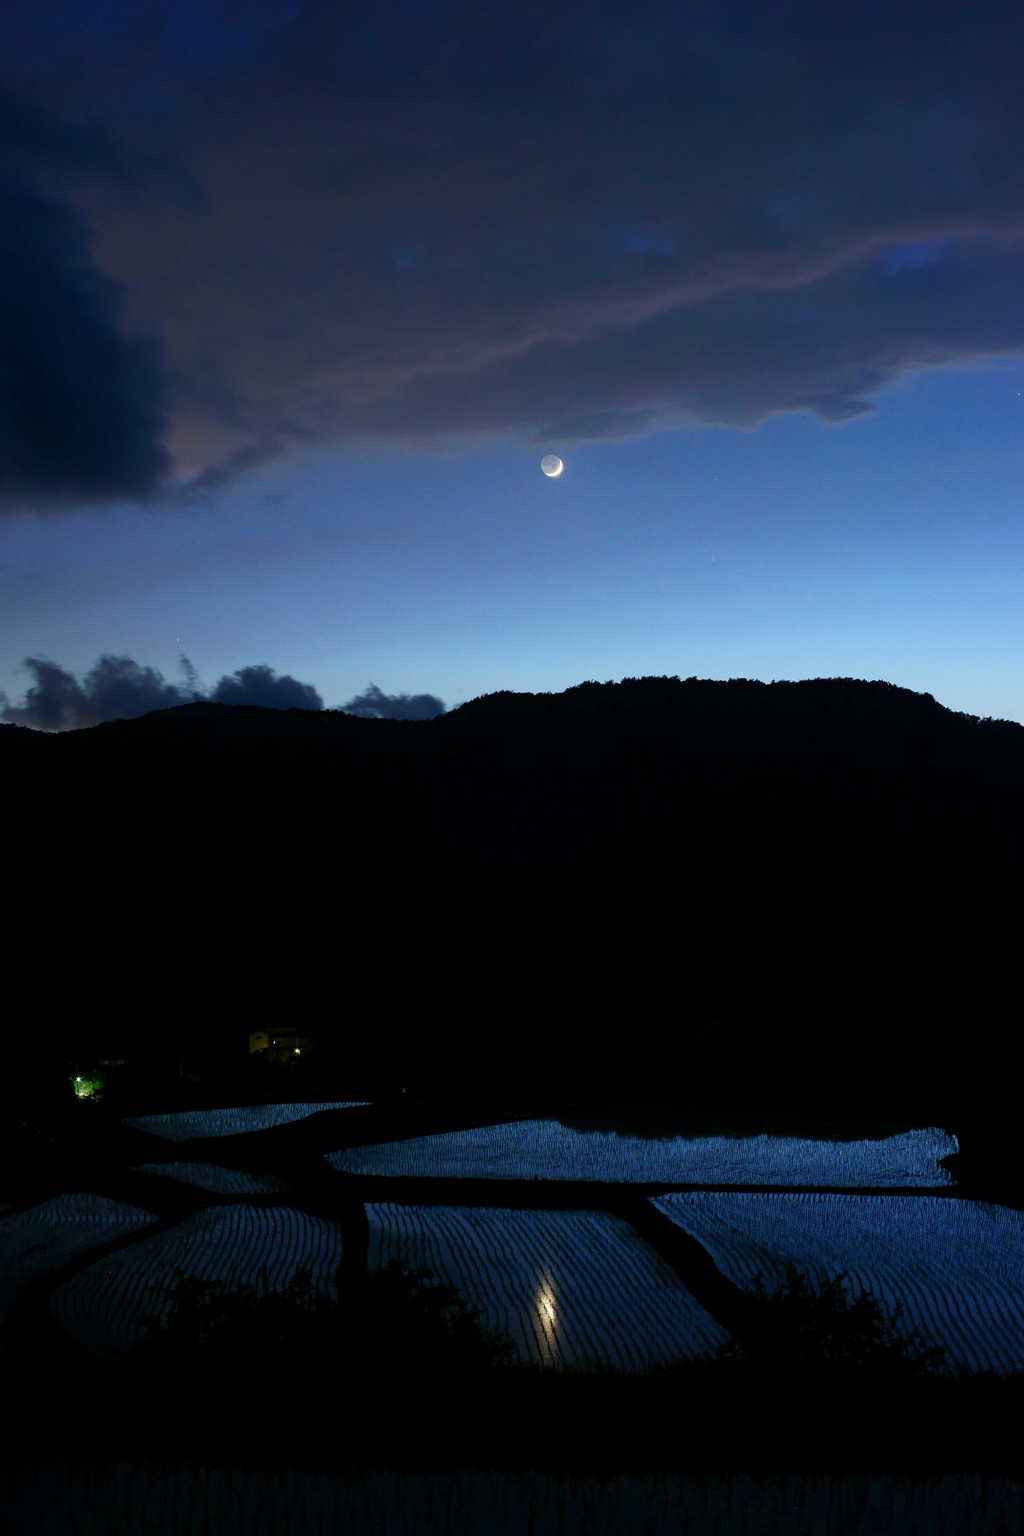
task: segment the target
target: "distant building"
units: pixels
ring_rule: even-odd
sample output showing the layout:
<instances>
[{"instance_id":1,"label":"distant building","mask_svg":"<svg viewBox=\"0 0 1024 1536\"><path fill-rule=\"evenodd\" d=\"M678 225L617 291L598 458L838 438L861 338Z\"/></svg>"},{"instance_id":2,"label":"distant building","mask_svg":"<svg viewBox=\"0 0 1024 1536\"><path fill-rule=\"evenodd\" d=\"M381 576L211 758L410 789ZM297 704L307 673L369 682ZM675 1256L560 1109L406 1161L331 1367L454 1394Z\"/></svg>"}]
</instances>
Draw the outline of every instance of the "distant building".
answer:
<instances>
[{"instance_id":1,"label":"distant building","mask_svg":"<svg viewBox=\"0 0 1024 1536\"><path fill-rule=\"evenodd\" d=\"M314 1044L313 1038L302 1034L295 1030L286 1027L259 1030L249 1033L249 1054L266 1053L268 1059L283 1062L299 1060L310 1052Z\"/></svg>"}]
</instances>

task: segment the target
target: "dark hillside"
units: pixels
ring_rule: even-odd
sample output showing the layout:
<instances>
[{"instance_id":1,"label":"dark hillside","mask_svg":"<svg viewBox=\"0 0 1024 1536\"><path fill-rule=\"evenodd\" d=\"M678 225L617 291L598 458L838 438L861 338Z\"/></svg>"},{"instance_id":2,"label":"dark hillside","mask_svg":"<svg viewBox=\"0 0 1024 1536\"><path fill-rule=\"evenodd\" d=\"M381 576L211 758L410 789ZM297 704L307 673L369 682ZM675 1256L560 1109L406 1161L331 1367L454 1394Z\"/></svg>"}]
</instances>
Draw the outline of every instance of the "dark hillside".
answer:
<instances>
[{"instance_id":1,"label":"dark hillside","mask_svg":"<svg viewBox=\"0 0 1024 1536\"><path fill-rule=\"evenodd\" d=\"M610 1086L627 1095L672 1087L694 1103L727 1073L733 1098L884 1111L914 1095L964 1104L1011 1092L1000 1063L1019 1029L1015 964L1023 851L1024 727L955 713L907 689L843 678L772 684L648 678L578 686L558 695L492 694L424 723L198 704L62 735L0 732L0 765L15 812L8 858L10 979L27 983L33 1006L16 1033L40 1044L100 1018L153 1044L235 1042L265 1018L300 1018L339 1062L368 1063L431 1086Z\"/></svg>"}]
</instances>

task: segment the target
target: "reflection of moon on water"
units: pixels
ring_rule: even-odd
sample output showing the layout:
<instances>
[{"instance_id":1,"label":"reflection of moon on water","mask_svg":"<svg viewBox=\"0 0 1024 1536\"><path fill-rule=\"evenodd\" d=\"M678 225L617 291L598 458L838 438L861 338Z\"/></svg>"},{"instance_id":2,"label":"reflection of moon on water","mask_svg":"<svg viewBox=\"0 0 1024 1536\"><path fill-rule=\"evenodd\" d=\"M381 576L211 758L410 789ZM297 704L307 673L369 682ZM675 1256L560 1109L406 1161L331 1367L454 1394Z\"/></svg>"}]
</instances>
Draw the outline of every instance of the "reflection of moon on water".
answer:
<instances>
[{"instance_id":1,"label":"reflection of moon on water","mask_svg":"<svg viewBox=\"0 0 1024 1536\"><path fill-rule=\"evenodd\" d=\"M534 1311L538 1326L540 1348L543 1364L556 1364L560 1354L558 1333L559 1325L557 1296L554 1279L550 1272L546 1270L541 1274L534 1297Z\"/></svg>"},{"instance_id":2,"label":"reflection of moon on water","mask_svg":"<svg viewBox=\"0 0 1024 1536\"><path fill-rule=\"evenodd\" d=\"M556 478L562 474L564 467L564 463L562 459L556 455L552 454L547 454L541 460L541 468L544 474L550 478Z\"/></svg>"}]
</instances>

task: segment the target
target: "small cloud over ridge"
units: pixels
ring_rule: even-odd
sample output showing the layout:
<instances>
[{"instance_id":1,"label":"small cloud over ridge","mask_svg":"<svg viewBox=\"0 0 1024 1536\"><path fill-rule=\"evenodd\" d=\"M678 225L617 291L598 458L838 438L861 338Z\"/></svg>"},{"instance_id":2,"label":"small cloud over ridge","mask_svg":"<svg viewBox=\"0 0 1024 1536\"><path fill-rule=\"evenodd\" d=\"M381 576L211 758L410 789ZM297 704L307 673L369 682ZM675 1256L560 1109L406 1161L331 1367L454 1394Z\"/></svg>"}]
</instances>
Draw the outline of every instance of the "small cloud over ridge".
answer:
<instances>
[{"instance_id":1,"label":"small cloud over ridge","mask_svg":"<svg viewBox=\"0 0 1024 1536\"><path fill-rule=\"evenodd\" d=\"M211 702L233 705L251 705L281 709L293 708L319 710L323 708L323 699L312 685L303 683L289 675L277 676L273 668L266 665L256 665L240 669L230 676L224 675L208 696Z\"/></svg>"},{"instance_id":2,"label":"small cloud over ridge","mask_svg":"<svg viewBox=\"0 0 1024 1536\"><path fill-rule=\"evenodd\" d=\"M434 718L446 712L446 706L440 698L429 694L411 696L406 694L394 695L385 694L379 687L371 682L366 691L338 707L339 711L368 718L386 718L400 720L422 720Z\"/></svg>"}]
</instances>

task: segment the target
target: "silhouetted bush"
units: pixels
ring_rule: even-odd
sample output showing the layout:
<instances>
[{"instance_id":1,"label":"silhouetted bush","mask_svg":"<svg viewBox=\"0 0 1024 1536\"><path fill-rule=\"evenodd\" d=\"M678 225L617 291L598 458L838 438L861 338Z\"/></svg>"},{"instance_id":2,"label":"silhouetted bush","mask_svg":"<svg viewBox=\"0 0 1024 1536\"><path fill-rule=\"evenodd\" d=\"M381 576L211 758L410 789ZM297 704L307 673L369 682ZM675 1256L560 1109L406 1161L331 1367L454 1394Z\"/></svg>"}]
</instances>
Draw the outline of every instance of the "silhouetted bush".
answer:
<instances>
[{"instance_id":1,"label":"silhouetted bush","mask_svg":"<svg viewBox=\"0 0 1024 1536\"><path fill-rule=\"evenodd\" d=\"M290 1380L301 1382L327 1372L344 1381L472 1374L510 1361L512 1344L482 1327L479 1311L467 1304L455 1288L435 1282L430 1271L394 1261L386 1269L361 1273L338 1271L333 1297L315 1290L309 1270L300 1270L283 1290L271 1291L264 1268L258 1287L227 1288L222 1282L200 1280L178 1272L171 1311L165 1319L146 1318L147 1336L131 1353L129 1369L140 1368L146 1379L209 1378L241 1384L286 1373Z\"/></svg>"},{"instance_id":2,"label":"silhouetted bush","mask_svg":"<svg viewBox=\"0 0 1024 1536\"><path fill-rule=\"evenodd\" d=\"M815 1291L792 1263L785 1264L785 1282L771 1293L766 1290L762 1272L756 1275L753 1295L749 1299L749 1320L740 1337L733 1337L715 1351L717 1360L739 1362L760 1370L877 1372L907 1376L931 1375L941 1369L947 1355L943 1346L930 1346L915 1333L895 1332L902 1309L899 1303L889 1319L876 1299L866 1288L853 1300L844 1289L845 1272L839 1273Z\"/></svg>"}]
</instances>

